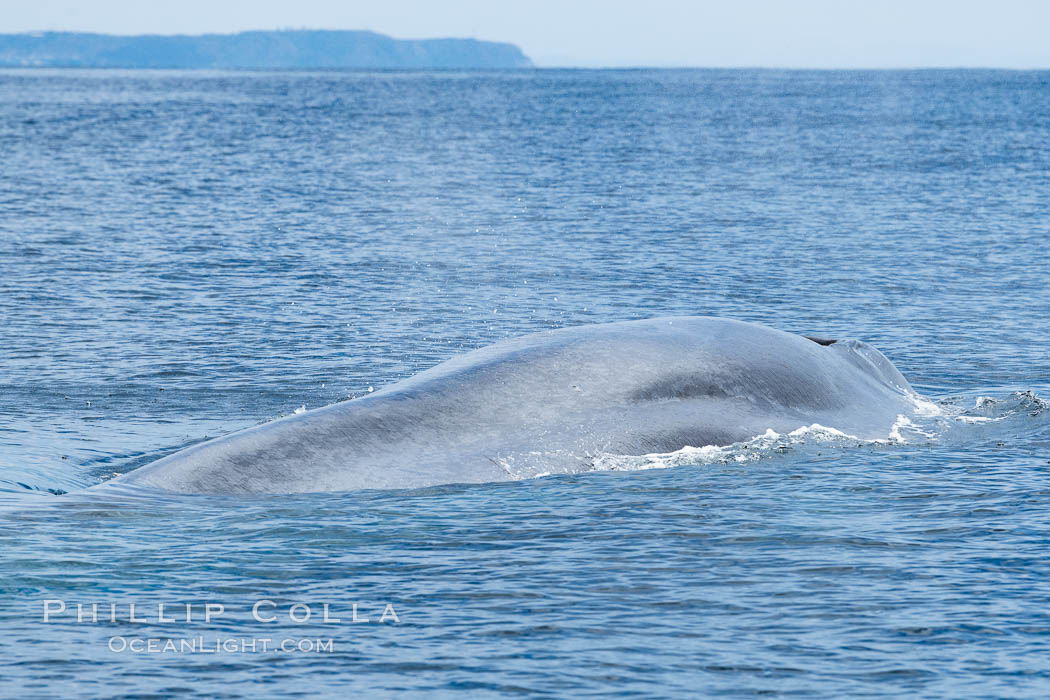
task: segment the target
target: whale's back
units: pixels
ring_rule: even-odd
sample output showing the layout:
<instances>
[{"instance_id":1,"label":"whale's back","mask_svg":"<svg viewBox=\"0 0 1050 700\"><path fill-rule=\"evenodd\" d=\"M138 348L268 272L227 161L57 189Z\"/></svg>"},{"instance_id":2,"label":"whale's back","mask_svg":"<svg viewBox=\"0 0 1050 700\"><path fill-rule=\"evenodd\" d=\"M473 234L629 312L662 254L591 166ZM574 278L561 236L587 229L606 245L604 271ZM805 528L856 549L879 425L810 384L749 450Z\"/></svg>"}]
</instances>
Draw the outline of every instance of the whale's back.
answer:
<instances>
[{"instance_id":1,"label":"whale's back","mask_svg":"<svg viewBox=\"0 0 1050 700\"><path fill-rule=\"evenodd\" d=\"M587 467L599 453L638 454L673 451L687 445L728 444L774 429L779 432L818 422L861 437L886 436L897 414L908 410L910 386L876 349L854 340L827 344L749 323L704 317L654 319L547 331L509 340L462 355L368 396L267 423L183 450L121 477L126 481L180 492L287 492L420 487L444 483L498 481L530 473L575 471Z\"/></svg>"}]
</instances>

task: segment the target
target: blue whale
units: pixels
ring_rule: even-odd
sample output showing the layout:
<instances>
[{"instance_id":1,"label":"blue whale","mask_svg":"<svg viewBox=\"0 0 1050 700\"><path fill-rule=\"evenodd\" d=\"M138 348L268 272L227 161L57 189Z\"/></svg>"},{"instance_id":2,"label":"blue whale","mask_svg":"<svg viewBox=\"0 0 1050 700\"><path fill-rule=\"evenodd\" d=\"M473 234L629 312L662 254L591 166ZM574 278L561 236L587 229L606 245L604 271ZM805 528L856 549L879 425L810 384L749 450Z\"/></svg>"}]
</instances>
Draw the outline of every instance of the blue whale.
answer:
<instances>
[{"instance_id":1,"label":"blue whale","mask_svg":"<svg viewBox=\"0 0 1050 700\"><path fill-rule=\"evenodd\" d=\"M597 456L666 453L688 446L729 445L774 430L780 434L817 423L862 439L885 439L900 416L915 413L918 396L891 362L872 346L857 340L824 340L791 334L755 324L711 317L673 317L566 328L536 333L466 353L367 396L275 420L186 448L110 481L182 493L261 494L425 487L443 484L505 481L539 474L570 473L592 469Z\"/></svg>"}]
</instances>

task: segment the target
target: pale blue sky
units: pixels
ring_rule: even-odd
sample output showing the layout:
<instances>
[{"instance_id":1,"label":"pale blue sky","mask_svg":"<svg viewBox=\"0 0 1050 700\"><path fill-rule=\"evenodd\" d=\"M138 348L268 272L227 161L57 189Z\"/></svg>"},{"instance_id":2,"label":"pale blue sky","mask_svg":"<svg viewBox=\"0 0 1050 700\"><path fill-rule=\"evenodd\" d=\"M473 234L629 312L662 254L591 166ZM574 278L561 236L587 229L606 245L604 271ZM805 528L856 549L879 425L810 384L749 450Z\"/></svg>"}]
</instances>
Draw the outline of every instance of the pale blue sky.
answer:
<instances>
[{"instance_id":1,"label":"pale blue sky","mask_svg":"<svg viewBox=\"0 0 1050 700\"><path fill-rule=\"evenodd\" d=\"M368 29L402 38L467 37L514 42L540 66L708 66L853 67L977 66L1050 69L1050 0L869 0L864 2L845 0L724 0L720 2L689 2L685 0L518 0L510 3L479 0L383 0L355 1L319 0L183 0L167 3L137 0L3 0L0 33L40 30L75 30L125 34L231 32L249 29L298 28Z\"/></svg>"}]
</instances>

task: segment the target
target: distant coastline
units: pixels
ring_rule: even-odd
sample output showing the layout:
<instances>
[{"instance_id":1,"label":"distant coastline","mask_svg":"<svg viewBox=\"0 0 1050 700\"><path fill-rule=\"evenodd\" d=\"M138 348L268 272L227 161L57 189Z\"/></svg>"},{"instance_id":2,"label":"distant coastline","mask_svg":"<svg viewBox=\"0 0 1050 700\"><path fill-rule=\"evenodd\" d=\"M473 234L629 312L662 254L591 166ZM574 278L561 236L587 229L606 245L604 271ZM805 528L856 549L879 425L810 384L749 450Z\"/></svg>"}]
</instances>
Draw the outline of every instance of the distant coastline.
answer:
<instances>
[{"instance_id":1,"label":"distant coastline","mask_svg":"<svg viewBox=\"0 0 1050 700\"><path fill-rule=\"evenodd\" d=\"M531 61L516 45L472 39L397 39L368 31L310 30L281 30L277 31L251 31L232 34L124 36L73 32L40 32L16 34L0 34L0 67L178 68L194 69L251 68L520 68L533 66Z\"/></svg>"}]
</instances>

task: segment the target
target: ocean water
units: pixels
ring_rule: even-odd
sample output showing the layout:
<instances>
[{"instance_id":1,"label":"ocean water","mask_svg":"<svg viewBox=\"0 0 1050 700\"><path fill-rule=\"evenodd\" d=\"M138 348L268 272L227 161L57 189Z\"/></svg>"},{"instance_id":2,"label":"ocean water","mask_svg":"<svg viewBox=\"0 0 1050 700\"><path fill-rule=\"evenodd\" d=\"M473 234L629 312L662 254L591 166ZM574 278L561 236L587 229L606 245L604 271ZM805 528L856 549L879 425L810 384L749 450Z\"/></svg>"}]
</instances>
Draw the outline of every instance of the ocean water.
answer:
<instances>
[{"instance_id":1,"label":"ocean water","mask_svg":"<svg viewBox=\"0 0 1050 700\"><path fill-rule=\"evenodd\" d=\"M323 694L724 696L1046 697L1050 686L1050 73L978 71L851 72L757 71L233 72L27 70L0 72L0 695L7 697L300 697ZM883 351L932 405L927 415L882 441L862 442L821 430L762 437L745 445L608 461L608 471L477 486L256 498L187 497L84 489L204 438L357 396L499 339L549 328L660 315L718 315L824 337L865 339Z\"/></svg>"}]
</instances>

